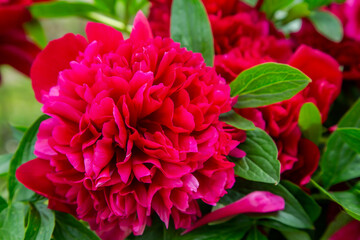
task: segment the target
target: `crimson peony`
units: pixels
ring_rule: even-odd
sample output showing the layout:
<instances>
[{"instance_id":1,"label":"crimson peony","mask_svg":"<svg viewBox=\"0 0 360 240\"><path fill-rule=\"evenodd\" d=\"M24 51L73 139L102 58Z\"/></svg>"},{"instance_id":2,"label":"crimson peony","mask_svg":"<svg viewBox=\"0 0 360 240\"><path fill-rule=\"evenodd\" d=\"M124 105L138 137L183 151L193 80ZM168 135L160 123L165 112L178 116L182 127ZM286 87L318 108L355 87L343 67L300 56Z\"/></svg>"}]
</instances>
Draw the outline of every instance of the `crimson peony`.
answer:
<instances>
[{"instance_id":1,"label":"crimson peony","mask_svg":"<svg viewBox=\"0 0 360 240\"><path fill-rule=\"evenodd\" d=\"M343 67L343 76L344 80L351 80L360 81L360 65L359 61L360 49L360 1L354 0L347 0L344 4L338 4L334 3L325 9L326 10L336 15L341 20L344 30L344 37L342 41L338 43L331 41L324 37L316 31L311 22L305 19L303 20L302 27L299 32L292 34L291 37L295 44L295 46L302 44L306 44L312 47L320 50L334 57Z\"/></svg>"},{"instance_id":2,"label":"crimson peony","mask_svg":"<svg viewBox=\"0 0 360 240\"><path fill-rule=\"evenodd\" d=\"M299 184L304 184L309 181L310 177L317 167L320 156L319 150L315 144L301 136L301 132L298 123L298 118L301 107L305 102L314 102L320 110L323 123L326 119L330 106L340 92L341 80L341 75L338 64L329 56L321 52L305 46L299 47L296 52L292 54L292 46L289 40L285 39L266 18L259 10L236 0L225 1L203 0L204 5L208 13L214 37L215 57L215 65L217 72L229 82L235 79L242 71L261 63L268 62L275 62L286 63L301 70L312 79L312 83L304 90L289 100L265 107L236 110L240 114L254 122L256 126L265 130L275 141L279 151L279 158L281 165L282 176L290 179ZM153 0L149 18L155 34L164 34L169 27L171 0Z\"/></svg>"},{"instance_id":3,"label":"crimson peony","mask_svg":"<svg viewBox=\"0 0 360 240\"><path fill-rule=\"evenodd\" d=\"M30 71L31 65L40 50L35 44L28 40L28 39L23 28L23 24L31 20L30 12L25 8L35 2L40 2L35 0L6 0L4 1L0 1L0 65L4 64L8 64L24 74L29 75Z\"/></svg>"},{"instance_id":4,"label":"crimson peony","mask_svg":"<svg viewBox=\"0 0 360 240\"><path fill-rule=\"evenodd\" d=\"M16 173L17 178L26 186L38 193L49 198L49 207L56 210L68 212L85 221L104 239L123 239L132 232L136 235L142 234L146 224L150 224L150 216L154 211L167 226L171 215L176 228L187 228L200 213L197 200L214 205L234 183L234 164L227 160L226 155L240 142L234 141L218 119L220 114L231 110L230 89L223 78L217 75L214 69L206 66L201 54L188 51L168 38L153 37L146 18L140 13L135 17L134 28L129 39L124 41L121 33L103 24L89 23L86 28L87 40L82 36L70 34L51 42L36 58L31 71L31 77L36 97L43 105L43 112L52 117L41 123L34 153L39 157L20 166Z\"/></svg>"}]
</instances>

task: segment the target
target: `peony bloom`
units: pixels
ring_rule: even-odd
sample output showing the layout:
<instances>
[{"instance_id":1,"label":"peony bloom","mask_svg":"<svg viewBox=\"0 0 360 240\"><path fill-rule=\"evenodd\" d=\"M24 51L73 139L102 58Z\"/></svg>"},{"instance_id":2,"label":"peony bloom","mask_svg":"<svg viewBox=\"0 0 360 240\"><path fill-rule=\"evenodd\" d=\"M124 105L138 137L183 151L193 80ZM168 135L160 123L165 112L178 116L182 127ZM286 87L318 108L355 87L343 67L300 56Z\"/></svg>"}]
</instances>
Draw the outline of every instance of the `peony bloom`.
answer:
<instances>
[{"instance_id":1,"label":"peony bloom","mask_svg":"<svg viewBox=\"0 0 360 240\"><path fill-rule=\"evenodd\" d=\"M294 54L291 44L278 32L270 21L266 19L264 14L240 1L234 0L226 1L202 0L208 13L214 37L215 53L215 67L217 72L229 82L235 79L241 72L258 64L268 62L275 62L286 63L302 71L312 79L312 83L300 93L289 100L265 107L236 110L240 114L252 121L256 126L265 130L275 141L279 151L279 158L281 165L282 176L300 184L306 184L317 167L320 156L319 150L315 144L301 136L301 132L298 123L298 118L301 107L305 102L312 102L320 109L323 123L326 119L330 106L340 92L341 82L341 75L338 64L329 56L321 52L306 46L300 46ZM150 23L154 28L152 32L162 34L168 24L165 20L170 11L171 1L154 1L149 16ZM159 14L167 8L168 14ZM162 16L161 20L156 16Z\"/></svg>"},{"instance_id":2,"label":"peony bloom","mask_svg":"<svg viewBox=\"0 0 360 240\"><path fill-rule=\"evenodd\" d=\"M136 235L142 234L146 224L150 224L150 216L154 211L167 226L171 215L176 228L187 228L200 213L197 200L214 205L234 183L234 164L227 160L226 155L240 142L234 141L218 119L220 114L231 110L230 89L223 78L217 75L214 69L206 66L201 54L188 51L168 38L153 37L147 21L143 14L139 13L135 18L134 27L129 39L124 41L121 33L103 24L89 23L86 28L87 40L81 36L70 34L51 42L36 58L31 71L31 76L36 97L43 105L43 112L52 117L41 124L35 148L37 158L22 165L17 171L17 177L24 185L38 193L49 198L49 207L56 210L68 212L85 221L104 239L123 239L132 232Z\"/></svg>"},{"instance_id":3,"label":"peony bloom","mask_svg":"<svg viewBox=\"0 0 360 240\"><path fill-rule=\"evenodd\" d=\"M360 65L359 61L360 49L360 2L356 0L348 0L342 4L332 4L326 9L337 16L341 20L344 30L344 37L342 41L338 43L333 42L327 39L318 33L313 26L308 20L303 20L302 27L299 32L292 34L291 37L296 46L303 44L305 44L322 51L334 57L343 67L343 76L344 80L360 80Z\"/></svg>"},{"instance_id":4,"label":"peony bloom","mask_svg":"<svg viewBox=\"0 0 360 240\"><path fill-rule=\"evenodd\" d=\"M41 51L38 47L28 39L23 28L23 24L31 20L31 16L26 7L34 2L38 2L40 1L22 0L7 0L3 1L0 1L0 65L4 64L8 64L24 74L29 75L32 62L33 62L36 56Z\"/></svg>"}]
</instances>

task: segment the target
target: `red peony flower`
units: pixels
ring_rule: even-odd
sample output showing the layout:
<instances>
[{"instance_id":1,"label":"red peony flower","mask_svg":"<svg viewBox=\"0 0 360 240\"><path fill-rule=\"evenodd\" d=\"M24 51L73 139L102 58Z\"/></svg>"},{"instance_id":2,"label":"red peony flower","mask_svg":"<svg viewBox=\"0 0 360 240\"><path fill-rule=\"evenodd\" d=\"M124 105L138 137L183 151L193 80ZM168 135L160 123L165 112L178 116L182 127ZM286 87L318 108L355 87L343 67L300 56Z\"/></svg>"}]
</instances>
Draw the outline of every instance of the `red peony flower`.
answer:
<instances>
[{"instance_id":1,"label":"red peony flower","mask_svg":"<svg viewBox=\"0 0 360 240\"><path fill-rule=\"evenodd\" d=\"M226 193L225 189L232 187L234 180L233 164L225 156L240 142L234 141L218 119L220 114L231 110L230 89L225 80L217 75L214 69L206 66L200 54L188 51L170 39L154 38L145 17L140 13L135 17L134 28L129 39L123 40L122 34L110 27L95 23L89 23L86 28L87 40L81 36L70 34L52 42L36 57L31 73L36 98L44 104L42 111L52 117L41 123L35 148L38 158L21 165L15 174L24 185L38 193L49 198L49 207L56 210L68 212L85 221L104 239L124 239L132 230L135 235L142 234L146 224L150 224L150 216L154 211L167 226L171 215L176 228L187 228L200 213L197 199L213 205Z\"/></svg>"},{"instance_id":2,"label":"red peony flower","mask_svg":"<svg viewBox=\"0 0 360 240\"><path fill-rule=\"evenodd\" d=\"M343 4L331 4L326 10L336 15L341 20L344 30L344 38L340 43L336 43L329 40L318 33L313 26L312 23L304 19L300 31L291 35L293 41L295 46L305 44L322 51L334 57L343 67L343 76L344 80L360 80L360 64L358 60L360 53L360 20L358 16L360 16L360 1L348 0Z\"/></svg>"},{"instance_id":3,"label":"red peony flower","mask_svg":"<svg viewBox=\"0 0 360 240\"><path fill-rule=\"evenodd\" d=\"M265 107L236 110L240 114L254 122L256 126L265 130L276 142L279 152L282 176L300 184L308 183L310 177L317 167L320 156L319 150L315 144L306 139L302 138L298 123L298 118L301 107L305 102L314 102L320 110L323 123L326 119L330 106L340 92L341 76L338 65L334 59L324 53L301 45L293 55L291 44L275 28L271 22L266 19L264 14L257 9L235 0L227 1L202 0L209 15L215 42L215 65L217 72L229 82L235 79L242 71L261 63L268 62L274 62L287 63L301 70L312 79L312 83L304 90L289 100ZM170 27L165 17L170 13L171 1L159 1L153 0L149 18L155 34L164 32L165 26ZM168 14L159 14L167 8ZM162 16L161 20L156 16Z\"/></svg>"},{"instance_id":4,"label":"red peony flower","mask_svg":"<svg viewBox=\"0 0 360 240\"><path fill-rule=\"evenodd\" d=\"M0 1L0 65L4 64L8 64L24 74L29 75L32 62L40 51L38 47L27 38L22 24L31 20L30 12L25 8L35 2L40 2L33 0L6 0L4 1Z\"/></svg>"}]
</instances>

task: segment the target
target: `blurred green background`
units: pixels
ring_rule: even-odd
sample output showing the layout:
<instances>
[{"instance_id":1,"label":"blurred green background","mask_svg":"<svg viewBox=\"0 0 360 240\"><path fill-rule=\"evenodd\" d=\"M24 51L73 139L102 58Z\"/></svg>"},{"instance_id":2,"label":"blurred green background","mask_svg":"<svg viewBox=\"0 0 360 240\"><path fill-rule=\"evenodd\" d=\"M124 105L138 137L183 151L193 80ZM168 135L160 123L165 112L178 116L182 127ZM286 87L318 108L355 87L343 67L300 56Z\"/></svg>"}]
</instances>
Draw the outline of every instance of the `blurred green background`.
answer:
<instances>
[{"instance_id":1,"label":"blurred green background","mask_svg":"<svg viewBox=\"0 0 360 240\"><path fill-rule=\"evenodd\" d=\"M26 76L20 73L8 66L4 65L0 67L2 82L0 86L0 154L11 153L15 151L22 134L18 129L23 129L27 127L41 115L41 104L36 101L31 85L30 79ZM84 31L86 20L74 17L68 17L70 18L48 19L40 20L48 41L61 37L65 34L70 32L84 35Z\"/></svg>"}]
</instances>

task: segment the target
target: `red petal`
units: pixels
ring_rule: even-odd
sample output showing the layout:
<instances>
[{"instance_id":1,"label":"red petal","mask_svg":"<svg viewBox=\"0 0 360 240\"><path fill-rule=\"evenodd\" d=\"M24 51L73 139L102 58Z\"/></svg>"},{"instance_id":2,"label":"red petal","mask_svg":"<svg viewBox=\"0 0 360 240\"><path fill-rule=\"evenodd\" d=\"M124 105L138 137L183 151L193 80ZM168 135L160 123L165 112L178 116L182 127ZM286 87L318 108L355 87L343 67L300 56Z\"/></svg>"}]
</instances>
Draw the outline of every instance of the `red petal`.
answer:
<instances>
[{"instance_id":1,"label":"red petal","mask_svg":"<svg viewBox=\"0 0 360 240\"><path fill-rule=\"evenodd\" d=\"M145 41L149 39L153 38L152 32L148 21L147 19L141 10L136 14L134 21L134 25L132 31L130 35L130 38L136 41Z\"/></svg>"},{"instance_id":2,"label":"red petal","mask_svg":"<svg viewBox=\"0 0 360 240\"><path fill-rule=\"evenodd\" d=\"M191 231L208 223L222 219L238 215L244 213L264 213L282 210L285 208L285 202L283 198L279 196L273 194L269 192L260 191L256 191L249 194L237 201L222 208L216 210L206 215L198 221L185 231L182 233L185 234Z\"/></svg>"},{"instance_id":3,"label":"red petal","mask_svg":"<svg viewBox=\"0 0 360 240\"><path fill-rule=\"evenodd\" d=\"M59 72L65 69L70 67L70 62L76 59L80 51L84 50L87 44L86 39L79 35L70 34L66 34L65 36L59 39L51 41L45 49L38 55L33 64L30 75L32 80L32 84L37 100L41 102L43 94L48 92L52 86L58 85L57 84Z\"/></svg>"},{"instance_id":4,"label":"red petal","mask_svg":"<svg viewBox=\"0 0 360 240\"><path fill-rule=\"evenodd\" d=\"M343 227L334 234L331 236L329 240L338 240L349 239L359 240L360 238L360 222L355 220L353 221L352 221Z\"/></svg>"},{"instance_id":5,"label":"red petal","mask_svg":"<svg viewBox=\"0 0 360 240\"><path fill-rule=\"evenodd\" d=\"M112 50L116 50L123 37L122 33L118 31L113 28L103 24L91 22L89 22L86 26L86 34L89 42L97 41L102 44L103 49L101 49L105 52L109 52Z\"/></svg>"},{"instance_id":6,"label":"red petal","mask_svg":"<svg viewBox=\"0 0 360 240\"><path fill-rule=\"evenodd\" d=\"M17 169L16 174L16 178L23 184L28 188L34 191L39 194L44 196L48 198L55 197L55 187L51 181L47 178L46 174L53 172L53 167L50 166L50 161L38 158L35 159L27 162L23 164Z\"/></svg>"}]
</instances>

